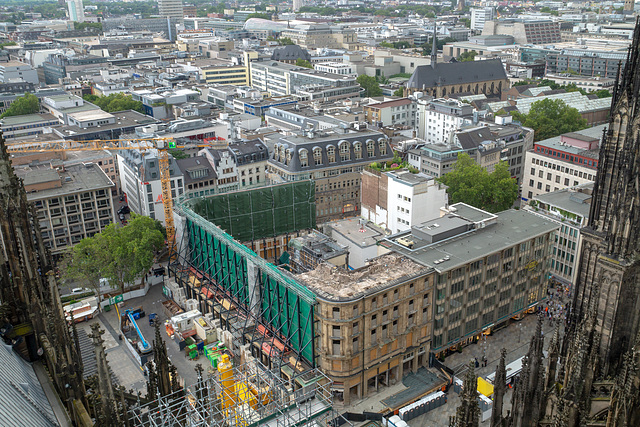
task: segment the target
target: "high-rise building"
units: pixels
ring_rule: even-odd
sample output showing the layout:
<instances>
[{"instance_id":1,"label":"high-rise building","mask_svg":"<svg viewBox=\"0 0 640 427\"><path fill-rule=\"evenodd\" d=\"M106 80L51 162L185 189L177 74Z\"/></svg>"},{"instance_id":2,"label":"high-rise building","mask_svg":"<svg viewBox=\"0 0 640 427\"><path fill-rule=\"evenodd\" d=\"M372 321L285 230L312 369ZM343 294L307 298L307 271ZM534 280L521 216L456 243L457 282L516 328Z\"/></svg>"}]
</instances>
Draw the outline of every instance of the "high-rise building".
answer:
<instances>
[{"instance_id":1,"label":"high-rise building","mask_svg":"<svg viewBox=\"0 0 640 427\"><path fill-rule=\"evenodd\" d=\"M478 32L482 32L484 27L485 22L495 19L496 15L495 8L491 7L485 7L481 8L475 8L471 10L471 29Z\"/></svg>"},{"instance_id":2,"label":"high-rise building","mask_svg":"<svg viewBox=\"0 0 640 427\"><path fill-rule=\"evenodd\" d=\"M304 1L302 0L293 0L292 7L293 5L293 11L297 12L304 4Z\"/></svg>"},{"instance_id":3,"label":"high-rise building","mask_svg":"<svg viewBox=\"0 0 640 427\"><path fill-rule=\"evenodd\" d=\"M180 23L182 23L184 19L184 14L182 0L158 0L158 4L159 14L166 17L174 18Z\"/></svg>"},{"instance_id":4,"label":"high-rise building","mask_svg":"<svg viewBox=\"0 0 640 427\"><path fill-rule=\"evenodd\" d=\"M69 19L75 22L84 22L84 11L83 0L68 0L67 3Z\"/></svg>"}]
</instances>

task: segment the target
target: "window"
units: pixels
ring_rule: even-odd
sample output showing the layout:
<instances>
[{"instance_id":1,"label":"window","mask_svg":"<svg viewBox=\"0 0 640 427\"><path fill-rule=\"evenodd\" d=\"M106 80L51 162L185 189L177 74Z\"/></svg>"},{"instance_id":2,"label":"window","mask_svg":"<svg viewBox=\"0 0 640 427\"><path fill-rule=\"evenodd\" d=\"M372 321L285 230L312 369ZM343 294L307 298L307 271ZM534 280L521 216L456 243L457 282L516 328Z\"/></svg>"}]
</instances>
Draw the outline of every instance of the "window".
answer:
<instances>
[{"instance_id":1,"label":"window","mask_svg":"<svg viewBox=\"0 0 640 427\"><path fill-rule=\"evenodd\" d=\"M322 165L322 152L321 148L317 147L313 149L314 159L315 166Z\"/></svg>"},{"instance_id":2,"label":"window","mask_svg":"<svg viewBox=\"0 0 640 427\"><path fill-rule=\"evenodd\" d=\"M382 156L386 155L387 151L387 145L385 140L380 140L379 143L379 152L381 156Z\"/></svg>"},{"instance_id":3,"label":"window","mask_svg":"<svg viewBox=\"0 0 640 427\"><path fill-rule=\"evenodd\" d=\"M360 142L356 142L355 144L354 142L354 149L355 159L358 160L362 159L363 158L362 151L362 145Z\"/></svg>"},{"instance_id":4,"label":"window","mask_svg":"<svg viewBox=\"0 0 640 427\"><path fill-rule=\"evenodd\" d=\"M340 151L340 158L342 162L350 160L350 147L349 142L345 141L341 143L340 143L339 147Z\"/></svg>"},{"instance_id":5,"label":"window","mask_svg":"<svg viewBox=\"0 0 640 427\"><path fill-rule=\"evenodd\" d=\"M300 151L299 149L299 154L300 166L303 167L307 167L308 165L308 151L305 149L301 149Z\"/></svg>"},{"instance_id":6,"label":"window","mask_svg":"<svg viewBox=\"0 0 640 427\"><path fill-rule=\"evenodd\" d=\"M335 147L331 145L328 145L327 148L327 155L329 163L333 163L336 162Z\"/></svg>"},{"instance_id":7,"label":"window","mask_svg":"<svg viewBox=\"0 0 640 427\"><path fill-rule=\"evenodd\" d=\"M374 141L370 140L368 141L367 142L367 156L370 157L374 157L375 155L375 148Z\"/></svg>"}]
</instances>

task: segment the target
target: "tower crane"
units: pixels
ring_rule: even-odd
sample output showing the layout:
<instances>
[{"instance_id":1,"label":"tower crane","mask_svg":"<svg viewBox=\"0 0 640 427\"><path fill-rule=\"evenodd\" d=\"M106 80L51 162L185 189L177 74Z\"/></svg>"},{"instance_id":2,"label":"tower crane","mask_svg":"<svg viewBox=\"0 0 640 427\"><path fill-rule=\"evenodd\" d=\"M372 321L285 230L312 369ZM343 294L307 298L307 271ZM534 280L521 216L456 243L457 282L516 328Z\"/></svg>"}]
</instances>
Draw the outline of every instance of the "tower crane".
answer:
<instances>
[{"instance_id":1,"label":"tower crane","mask_svg":"<svg viewBox=\"0 0 640 427\"><path fill-rule=\"evenodd\" d=\"M175 243L175 229L172 212L173 202L171 192L168 149L186 148L182 145L177 145L172 138L141 138L139 139L105 140L88 140L78 141L72 140L50 141L26 141L6 142L7 150L10 154L19 153L31 153L73 151L90 151L105 150L109 151L130 150L148 151L154 149L158 151L163 208L165 216L165 223L168 247L170 251ZM204 144L197 147L204 147L209 146Z\"/></svg>"}]
</instances>

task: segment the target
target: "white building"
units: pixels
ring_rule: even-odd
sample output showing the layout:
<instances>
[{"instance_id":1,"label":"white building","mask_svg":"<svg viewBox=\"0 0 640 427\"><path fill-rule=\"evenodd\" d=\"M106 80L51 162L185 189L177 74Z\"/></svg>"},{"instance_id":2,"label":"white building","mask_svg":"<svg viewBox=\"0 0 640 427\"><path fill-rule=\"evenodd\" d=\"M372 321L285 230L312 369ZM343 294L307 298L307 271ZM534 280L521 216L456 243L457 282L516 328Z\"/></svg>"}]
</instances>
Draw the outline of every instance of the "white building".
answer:
<instances>
[{"instance_id":1,"label":"white building","mask_svg":"<svg viewBox=\"0 0 640 427\"><path fill-rule=\"evenodd\" d=\"M304 0L292 0L293 11L296 12L304 5Z\"/></svg>"},{"instance_id":2,"label":"white building","mask_svg":"<svg viewBox=\"0 0 640 427\"><path fill-rule=\"evenodd\" d=\"M325 62L319 63L314 64L314 69L323 72L336 74L343 75L354 75L355 73L353 66L350 64L338 62Z\"/></svg>"},{"instance_id":3,"label":"white building","mask_svg":"<svg viewBox=\"0 0 640 427\"><path fill-rule=\"evenodd\" d=\"M445 186L436 181L433 177L422 174L414 174L406 170L399 170L379 174L365 169L362 175L363 196L362 203L362 217L380 226L390 230L392 234L411 229L413 225L419 224L439 217L440 209L448 203L448 198ZM387 194L376 200L365 194L366 191L371 191L377 187L380 194Z\"/></svg>"},{"instance_id":4,"label":"white building","mask_svg":"<svg viewBox=\"0 0 640 427\"><path fill-rule=\"evenodd\" d=\"M85 21L84 11L83 0L67 0L68 12L69 19L72 21L81 23Z\"/></svg>"},{"instance_id":5,"label":"white building","mask_svg":"<svg viewBox=\"0 0 640 427\"><path fill-rule=\"evenodd\" d=\"M120 180L122 190L126 195L127 202L131 210L137 214L148 216L161 222L165 221L159 163L156 150L148 150L144 154L137 150L122 150L117 154ZM169 167L172 197L174 199L184 193L184 184L183 175L174 159L170 155L169 160Z\"/></svg>"},{"instance_id":6,"label":"white building","mask_svg":"<svg viewBox=\"0 0 640 427\"><path fill-rule=\"evenodd\" d=\"M482 8L475 8L471 10L471 29L478 32L482 32L484 27L485 22L495 20L496 16L495 8L491 7L486 7Z\"/></svg>"},{"instance_id":7,"label":"white building","mask_svg":"<svg viewBox=\"0 0 640 427\"><path fill-rule=\"evenodd\" d=\"M36 84L39 83L37 71L33 69L30 65L16 61L10 61L5 63L0 63L0 83L13 83L24 82Z\"/></svg>"},{"instance_id":8,"label":"white building","mask_svg":"<svg viewBox=\"0 0 640 427\"><path fill-rule=\"evenodd\" d=\"M159 14L166 17L175 18L179 23L183 23L184 17L183 4L181 0L158 0L158 6Z\"/></svg>"},{"instance_id":9,"label":"white building","mask_svg":"<svg viewBox=\"0 0 640 427\"><path fill-rule=\"evenodd\" d=\"M419 138L423 139L428 143L444 143L449 141L452 134L466 124L471 124L473 119L473 112L474 108L470 105L455 99L448 99L441 98L429 101L421 98L418 102L416 121L418 128L417 134Z\"/></svg>"},{"instance_id":10,"label":"white building","mask_svg":"<svg viewBox=\"0 0 640 427\"><path fill-rule=\"evenodd\" d=\"M599 151L598 147L604 125L562 135L535 143L533 149L527 152L524 165L524 176L522 182L522 198L523 204L539 195L566 188L578 186L595 180L597 170Z\"/></svg>"}]
</instances>

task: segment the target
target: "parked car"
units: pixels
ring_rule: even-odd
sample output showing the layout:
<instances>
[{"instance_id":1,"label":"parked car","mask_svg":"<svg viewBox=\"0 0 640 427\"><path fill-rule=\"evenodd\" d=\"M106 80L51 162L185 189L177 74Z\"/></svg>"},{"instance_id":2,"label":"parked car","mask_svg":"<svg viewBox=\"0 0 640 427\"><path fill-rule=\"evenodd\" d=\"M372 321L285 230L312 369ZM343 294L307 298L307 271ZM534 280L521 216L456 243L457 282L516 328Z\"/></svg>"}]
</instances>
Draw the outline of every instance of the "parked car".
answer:
<instances>
[{"instance_id":1,"label":"parked car","mask_svg":"<svg viewBox=\"0 0 640 427\"><path fill-rule=\"evenodd\" d=\"M71 294L73 295L77 295L87 293L92 292L92 290L87 288L83 288L79 287L80 288L74 288L71 290Z\"/></svg>"},{"instance_id":2,"label":"parked car","mask_svg":"<svg viewBox=\"0 0 640 427\"><path fill-rule=\"evenodd\" d=\"M125 215L130 213L130 208L127 206L129 205L124 205L118 210L118 214L121 215Z\"/></svg>"}]
</instances>

